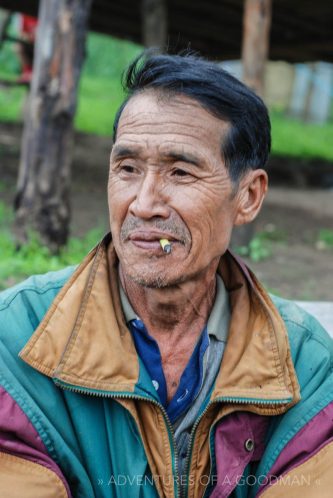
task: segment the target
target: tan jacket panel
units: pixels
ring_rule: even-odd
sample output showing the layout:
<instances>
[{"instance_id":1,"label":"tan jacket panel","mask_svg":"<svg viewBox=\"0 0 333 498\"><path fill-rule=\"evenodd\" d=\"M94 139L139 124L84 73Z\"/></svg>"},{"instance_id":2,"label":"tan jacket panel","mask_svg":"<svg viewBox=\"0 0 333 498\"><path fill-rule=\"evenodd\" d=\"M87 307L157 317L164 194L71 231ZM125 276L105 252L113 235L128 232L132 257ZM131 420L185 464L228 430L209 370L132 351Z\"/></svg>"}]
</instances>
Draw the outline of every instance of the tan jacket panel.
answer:
<instances>
[{"instance_id":1,"label":"tan jacket panel","mask_svg":"<svg viewBox=\"0 0 333 498\"><path fill-rule=\"evenodd\" d=\"M300 465L278 478L276 482L266 489L260 496L260 498L332 498L333 494L333 441L325 446L316 454Z\"/></svg>"},{"instance_id":2,"label":"tan jacket panel","mask_svg":"<svg viewBox=\"0 0 333 498\"><path fill-rule=\"evenodd\" d=\"M68 494L64 485L60 478L51 470L41 465L20 457L14 456L6 453L0 452L0 496L8 498L68 498Z\"/></svg>"}]
</instances>

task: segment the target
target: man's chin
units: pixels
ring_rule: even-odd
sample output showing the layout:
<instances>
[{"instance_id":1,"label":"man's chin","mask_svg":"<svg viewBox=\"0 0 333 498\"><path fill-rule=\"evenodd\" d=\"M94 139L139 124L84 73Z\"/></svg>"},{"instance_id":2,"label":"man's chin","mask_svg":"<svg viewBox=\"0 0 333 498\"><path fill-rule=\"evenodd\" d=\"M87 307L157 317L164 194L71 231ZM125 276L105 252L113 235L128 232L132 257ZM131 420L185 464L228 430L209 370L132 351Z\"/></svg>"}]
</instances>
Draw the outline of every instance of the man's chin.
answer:
<instances>
[{"instance_id":1,"label":"man's chin","mask_svg":"<svg viewBox=\"0 0 333 498\"><path fill-rule=\"evenodd\" d=\"M176 286L184 281L184 279L182 276L170 275L166 273L158 272L152 272L151 270L147 272L142 271L138 272L132 270L126 273L127 277L137 284L146 288L159 289Z\"/></svg>"}]
</instances>

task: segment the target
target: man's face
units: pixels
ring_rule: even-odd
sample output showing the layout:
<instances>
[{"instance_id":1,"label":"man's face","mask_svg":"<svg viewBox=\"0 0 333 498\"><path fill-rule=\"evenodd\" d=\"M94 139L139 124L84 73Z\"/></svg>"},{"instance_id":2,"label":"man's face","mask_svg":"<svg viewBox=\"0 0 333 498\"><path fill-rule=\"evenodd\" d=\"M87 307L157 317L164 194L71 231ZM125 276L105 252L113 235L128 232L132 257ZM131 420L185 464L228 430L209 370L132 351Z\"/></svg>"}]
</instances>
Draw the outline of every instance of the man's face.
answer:
<instances>
[{"instance_id":1,"label":"man's face","mask_svg":"<svg viewBox=\"0 0 333 498\"><path fill-rule=\"evenodd\" d=\"M233 196L232 184L221 156L221 143L228 130L228 125L210 114L194 100L183 96L167 98L150 92L146 92L133 97L126 106L120 118L116 140L111 155L108 195L111 229L113 240L123 271L137 283L150 287L161 287L175 285L205 275L212 267L216 268L219 257L227 250L238 207L237 195ZM163 238L169 239L173 248L170 254L164 253L158 241Z\"/></svg>"}]
</instances>

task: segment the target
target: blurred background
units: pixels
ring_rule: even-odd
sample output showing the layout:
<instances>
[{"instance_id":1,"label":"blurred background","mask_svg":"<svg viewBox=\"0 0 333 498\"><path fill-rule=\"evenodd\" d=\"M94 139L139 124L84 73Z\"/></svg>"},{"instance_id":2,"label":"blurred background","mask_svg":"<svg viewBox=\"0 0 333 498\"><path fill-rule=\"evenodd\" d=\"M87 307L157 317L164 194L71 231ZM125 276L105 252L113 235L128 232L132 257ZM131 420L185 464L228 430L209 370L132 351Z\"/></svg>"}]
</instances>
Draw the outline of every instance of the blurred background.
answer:
<instances>
[{"instance_id":1,"label":"blurred background","mask_svg":"<svg viewBox=\"0 0 333 498\"><path fill-rule=\"evenodd\" d=\"M333 6L331 1L284 1L280 0L210 1L125 0L121 2L80 0L0 1L0 290L7 287L34 273L41 273L78 263L108 229L106 188L114 115L123 98L121 75L128 63L148 45L175 52L189 47L210 58L244 81L263 97L271 112L273 146L269 164L270 190L263 209L253 226L234 235L232 248L241 255L271 292L294 300L333 301Z\"/></svg>"}]
</instances>

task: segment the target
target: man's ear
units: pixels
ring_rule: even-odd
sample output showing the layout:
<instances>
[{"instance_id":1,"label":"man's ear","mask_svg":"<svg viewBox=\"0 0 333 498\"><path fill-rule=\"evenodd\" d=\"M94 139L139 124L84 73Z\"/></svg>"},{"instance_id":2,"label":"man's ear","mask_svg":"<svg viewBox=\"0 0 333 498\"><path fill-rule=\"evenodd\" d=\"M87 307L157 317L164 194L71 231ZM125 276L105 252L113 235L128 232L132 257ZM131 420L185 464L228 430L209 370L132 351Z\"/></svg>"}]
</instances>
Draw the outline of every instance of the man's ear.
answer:
<instances>
[{"instance_id":1,"label":"man's ear","mask_svg":"<svg viewBox=\"0 0 333 498\"><path fill-rule=\"evenodd\" d=\"M262 169L258 169L254 170L251 170L245 174L243 178L241 179L237 194L238 202L237 212L234 224L237 225L241 225L253 221L259 212L261 208L268 186L268 177L266 171Z\"/></svg>"}]
</instances>

